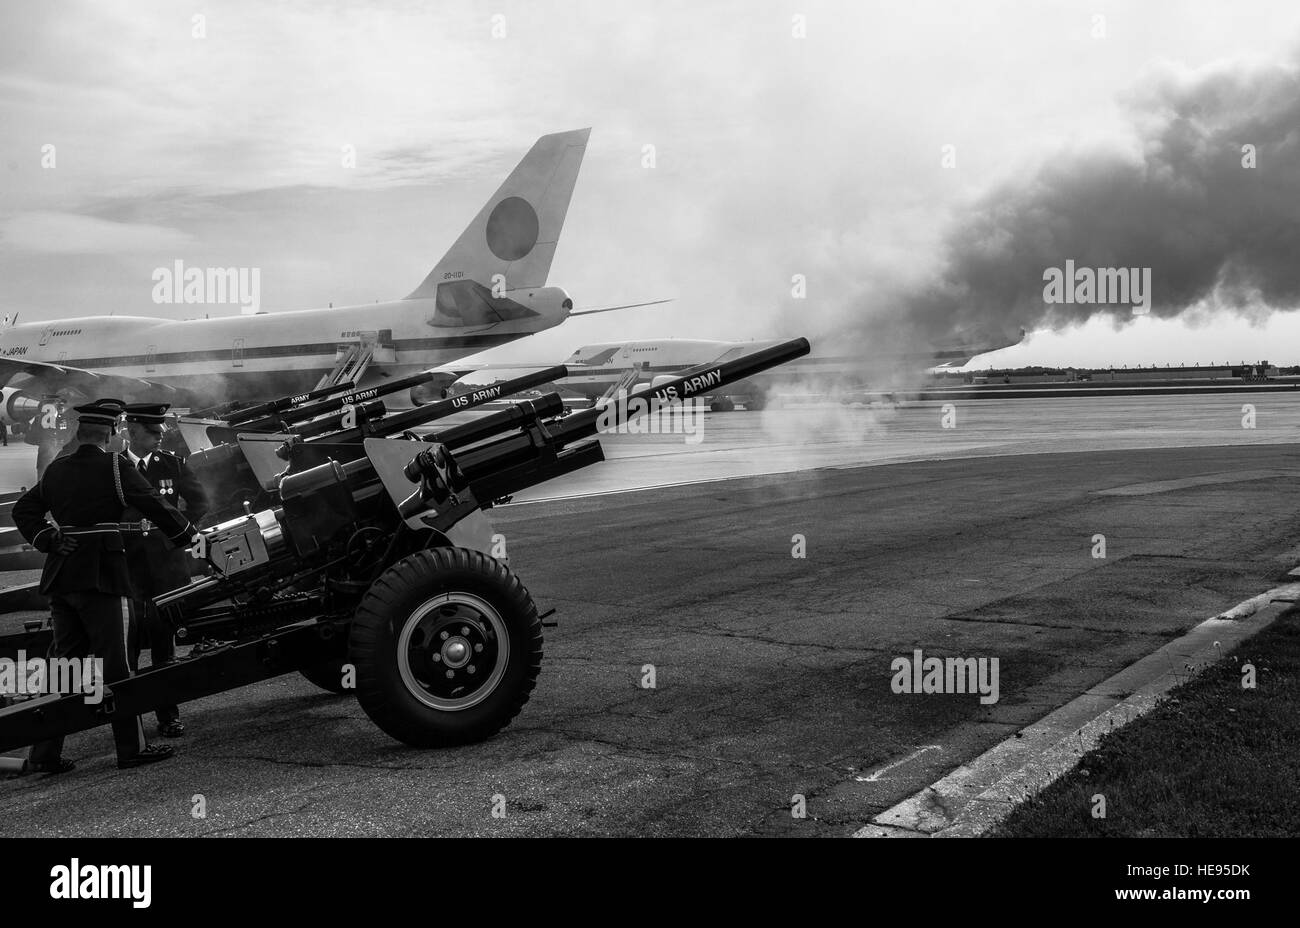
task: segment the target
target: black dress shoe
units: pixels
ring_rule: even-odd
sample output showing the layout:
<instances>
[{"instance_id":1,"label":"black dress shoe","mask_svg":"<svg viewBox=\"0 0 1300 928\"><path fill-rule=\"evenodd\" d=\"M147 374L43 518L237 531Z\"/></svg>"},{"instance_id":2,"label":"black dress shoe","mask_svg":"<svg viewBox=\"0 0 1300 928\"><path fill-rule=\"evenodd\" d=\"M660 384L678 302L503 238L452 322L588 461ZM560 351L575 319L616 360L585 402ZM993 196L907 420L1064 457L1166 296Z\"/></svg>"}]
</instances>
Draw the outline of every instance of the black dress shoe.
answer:
<instances>
[{"instance_id":1,"label":"black dress shoe","mask_svg":"<svg viewBox=\"0 0 1300 928\"><path fill-rule=\"evenodd\" d=\"M128 769L165 760L171 758L175 751L168 745L151 745L146 747L134 756L118 759L118 769Z\"/></svg>"},{"instance_id":2,"label":"black dress shoe","mask_svg":"<svg viewBox=\"0 0 1300 928\"><path fill-rule=\"evenodd\" d=\"M186 730L186 726L178 718L158 725L158 733L162 736L168 738L177 738L183 736Z\"/></svg>"}]
</instances>

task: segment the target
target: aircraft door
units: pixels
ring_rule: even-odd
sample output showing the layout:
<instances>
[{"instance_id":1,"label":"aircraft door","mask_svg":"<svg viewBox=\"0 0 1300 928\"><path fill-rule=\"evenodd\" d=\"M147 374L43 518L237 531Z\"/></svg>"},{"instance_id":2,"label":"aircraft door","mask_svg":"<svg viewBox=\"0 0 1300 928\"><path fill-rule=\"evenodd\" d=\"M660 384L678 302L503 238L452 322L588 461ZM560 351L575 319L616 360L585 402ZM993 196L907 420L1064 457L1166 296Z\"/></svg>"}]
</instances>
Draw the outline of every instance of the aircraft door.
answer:
<instances>
[{"instance_id":1,"label":"aircraft door","mask_svg":"<svg viewBox=\"0 0 1300 928\"><path fill-rule=\"evenodd\" d=\"M244 361L244 356L245 338L234 338L232 346L232 367L239 368L243 367Z\"/></svg>"}]
</instances>

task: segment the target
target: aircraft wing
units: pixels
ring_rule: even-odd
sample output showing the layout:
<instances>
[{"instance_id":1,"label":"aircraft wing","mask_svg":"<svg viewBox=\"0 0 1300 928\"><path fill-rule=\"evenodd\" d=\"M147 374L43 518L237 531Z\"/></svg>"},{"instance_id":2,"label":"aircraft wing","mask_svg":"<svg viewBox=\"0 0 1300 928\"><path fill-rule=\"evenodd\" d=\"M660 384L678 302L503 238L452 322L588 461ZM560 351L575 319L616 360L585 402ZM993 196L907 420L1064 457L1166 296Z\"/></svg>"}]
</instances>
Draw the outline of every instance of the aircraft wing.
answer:
<instances>
[{"instance_id":1,"label":"aircraft wing","mask_svg":"<svg viewBox=\"0 0 1300 928\"><path fill-rule=\"evenodd\" d=\"M69 389L88 397L96 398L105 395L119 395L124 398L142 393L171 395L174 391L172 387L159 383L135 378L97 372L56 363L10 358L0 358L0 383L7 384L16 376L25 375L39 381L42 389L52 393L64 389Z\"/></svg>"},{"instance_id":2,"label":"aircraft wing","mask_svg":"<svg viewBox=\"0 0 1300 928\"><path fill-rule=\"evenodd\" d=\"M438 375L435 379L425 384L413 388L416 403L423 404L446 398L448 390L463 377L480 371L495 370L540 370L555 366L557 362L549 362L542 364L521 363L515 364L461 364L445 365L429 369L429 372Z\"/></svg>"},{"instance_id":3,"label":"aircraft wing","mask_svg":"<svg viewBox=\"0 0 1300 928\"><path fill-rule=\"evenodd\" d=\"M933 359L936 365L933 370L957 369L963 366L975 357L1020 344L1026 336L1026 330L1020 327L1017 337L1009 341L1010 336L992 337L984 335L981 343L967 338L961 343L953 346L937 348L934 353Z\"/></svg>"},{"instance_id":4,"label":"aircraft wing","mask_svg":"<svg viewBox=\"0 0 1300 928\"><path fill-rule=\"evenodd\" d=\"M483 371L517 370L521 371L540 370L562 364L572 367L577 367L572 362L560 361L552 361L543 362L494 363L488 364L461 364L449 365L431 369L439 373L448 375L455 379L459 379L472 373Z\"/></svg>"}]
</instances>

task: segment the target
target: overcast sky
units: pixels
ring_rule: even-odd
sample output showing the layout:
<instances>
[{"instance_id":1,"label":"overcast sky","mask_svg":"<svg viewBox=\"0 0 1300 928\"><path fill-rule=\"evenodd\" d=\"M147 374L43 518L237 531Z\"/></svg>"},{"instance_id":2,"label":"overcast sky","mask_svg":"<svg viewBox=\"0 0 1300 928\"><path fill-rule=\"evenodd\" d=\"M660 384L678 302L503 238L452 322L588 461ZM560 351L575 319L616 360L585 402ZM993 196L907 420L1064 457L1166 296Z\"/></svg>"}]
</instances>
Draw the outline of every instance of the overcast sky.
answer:
<instances>
[{"instance_id":1,"label":"overcast sky","mask_svg":"<svg viewBox=\"0 0 1300 928\"><path fill-rule=\"evenodd\" d=\"M496 353L492 360L557 360L582 343L651 337L756 338L809 333L819 353L834 354L837 332L863 314L890 319L880 280L915 284L939 268L950 231L991 194L1065 160L1100 155L1140 159L1153 86L1194 86L1208 74L1296 67L1300 8L1294 1L1077 3L637 2L181 3L97 2L5 3L0 13L0 301L23 320L111 312L184 318L196 310L152 303L152 270L173 265L259 267L263 308L273 311L401 298L412 290L539 134L586 126L594 129L550 278L582 308L674 296L672 305L581 319ZM1257 359L1300 364L1300 314L1276 305L1248 316L1203 306L1189 316L1035 330L1025 344L980 363L1101 365ZM793 274L807 275L807 298L791 298ZM356 167L341 166L342 146L355 146ZM942 166L944 145L955 146L955 168ZM795 15L806 17L806 38L793 36ZM56 167L41 167L46 145L54 145ZM642 166L645 145L655 145L655 167ZM194 15L203 14L206 37L194 37Z\"/></svg>"}]
</instances>

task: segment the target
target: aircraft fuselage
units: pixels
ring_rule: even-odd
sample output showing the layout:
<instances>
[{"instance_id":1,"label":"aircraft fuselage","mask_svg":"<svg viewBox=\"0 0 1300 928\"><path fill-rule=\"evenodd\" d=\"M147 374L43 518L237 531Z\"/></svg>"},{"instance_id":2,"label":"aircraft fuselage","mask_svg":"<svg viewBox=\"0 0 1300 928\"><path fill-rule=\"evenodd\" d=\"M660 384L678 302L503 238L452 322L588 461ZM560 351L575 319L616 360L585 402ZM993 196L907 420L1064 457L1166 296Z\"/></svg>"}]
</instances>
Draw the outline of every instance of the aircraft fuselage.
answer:
<instances>
[{"instance_id":1,"label":"aircraft fuselage","mask_svg":"<svg viewBox=\"0 0 1300 928\"><path fill-rule=\"evenodd\" d=\"M0 358L15 362L44 362L171 386L192 404L258 399L308 389L330 370L347 347L363 343L376 346L367 380L403 376L445 364L559 324L565 318L560 288L537 288L535 300L526 292L509 294L512 299L531 305L528 317L477 326L434 325L435 300L413 299L346 307L185 320L181 321L139 316L96 316L17 324L0 331Z\"/></svg>"}]
</instances>

